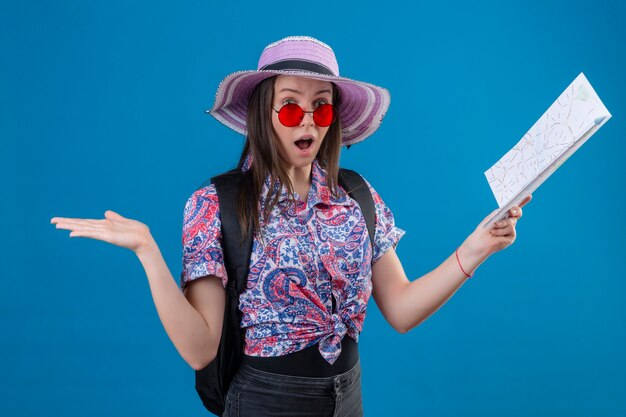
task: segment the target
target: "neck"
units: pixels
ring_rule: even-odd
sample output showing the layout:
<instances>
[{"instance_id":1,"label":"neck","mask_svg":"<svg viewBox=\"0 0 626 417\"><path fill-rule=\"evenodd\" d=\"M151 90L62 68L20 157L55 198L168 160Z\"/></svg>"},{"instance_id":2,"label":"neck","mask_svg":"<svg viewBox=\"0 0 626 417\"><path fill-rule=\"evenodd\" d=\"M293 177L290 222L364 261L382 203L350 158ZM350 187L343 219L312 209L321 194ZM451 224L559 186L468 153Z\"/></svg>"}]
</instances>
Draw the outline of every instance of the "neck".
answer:
<instances>
[{"instance_id":1,"label":"neck","mask_svg":"<svg viewBox=\"0 0 626 417\"><path fill-rule=\"evenodd\" d=\"M312 163L303 167L299 167L291 166L286 167L286 172L291 182L293 189L303 201L307 201L308 193L310 189L311 185L312 175L311 173L312 169Z\"/></svg>"},{"instance_id":2,"label":"neck","mask_svg":"<svg viewBox=\"0 0 626 417\"><path fill-rule=\"evenodd\" d=\"M288 167L286 171L292 183L295 188L305 187L311 184L311 173L312 165L310 164L303 167Z\"/></svg>"}]
</instances>

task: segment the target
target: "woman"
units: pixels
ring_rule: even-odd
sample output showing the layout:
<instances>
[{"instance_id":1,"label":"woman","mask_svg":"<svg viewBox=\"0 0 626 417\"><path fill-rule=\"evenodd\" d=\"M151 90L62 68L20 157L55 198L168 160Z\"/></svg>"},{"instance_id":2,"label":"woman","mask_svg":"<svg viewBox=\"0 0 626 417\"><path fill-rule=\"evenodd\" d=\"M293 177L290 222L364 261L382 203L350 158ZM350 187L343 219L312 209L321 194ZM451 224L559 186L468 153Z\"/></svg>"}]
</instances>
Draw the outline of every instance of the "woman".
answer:
<instances>
[{"instance_id":1,"label":"woman","mask_svg":"<svg viewBox=\"0 0 626 417\"><path fill-rule=\"evenodd\" d=\"M245 330L244 360L229 389L225 415L264 415L361 416L362 410L358 342L370 293L391 326L403 334L420 324L446 302L486 258L512 244L516 236L515 225L531 195L510 211L510 218L489 227L481 227L495 212L486 217L469 237L437 269L410 283L394 250L404 231L395 226L392 212L366 180L375 203L376 225L372 243L359 205L339 186L337 176L340 146L359 142L377 130L389 105L389 93L381 87L341 77L331 47L311 37L289 37L268 45L263 51L257 70L233 73L220 83L211 115L247 137L238 168L251 174L252 182L242 189L238 217L243 231L252 222L254 235L247 287L240 297L241 328ZM54 218L50 221L74 236L98 239L133 250L144 267L160 319L181 356L197 371L214 359L220 339L225 299L224 288L228 280L223 259L219 203L215 187L211 184L196 190L185 204L181 293L146 225L108 210L102 220Z\"/></svg>"}]
</instances>

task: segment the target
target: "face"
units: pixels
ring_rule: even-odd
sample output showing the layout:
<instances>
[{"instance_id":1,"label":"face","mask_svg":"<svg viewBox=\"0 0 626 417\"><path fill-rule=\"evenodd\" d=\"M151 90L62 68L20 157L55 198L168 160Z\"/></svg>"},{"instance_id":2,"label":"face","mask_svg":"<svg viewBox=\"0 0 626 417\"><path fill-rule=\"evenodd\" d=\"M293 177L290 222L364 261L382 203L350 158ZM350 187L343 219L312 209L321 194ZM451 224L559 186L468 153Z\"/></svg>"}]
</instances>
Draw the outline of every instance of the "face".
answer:
<instances>
[{"instance_id":1,"label":"face","mask_svg":"<svg viewBox=\"0 0 626 417\"><path fill-rule=\"evenodd\" d=\"M278 139L280 153L288 166L300 168L311 164L320 148L329 127L320 127L315 124L312 113L305 113L303 120L297 125L293 127L286 127L280 122L277 111L271 110L273 127ZM283 75L279 75L275 81L274 90L273 109L278 110L287 103L296 103L306 111L312 111L322 104L328 103L332 104L332 84L328 82ZM309 148L302 148L297 145L303 146L304 141L300 139L309 139L305 142L310 142Z\"/></svg>"}]
</instances>

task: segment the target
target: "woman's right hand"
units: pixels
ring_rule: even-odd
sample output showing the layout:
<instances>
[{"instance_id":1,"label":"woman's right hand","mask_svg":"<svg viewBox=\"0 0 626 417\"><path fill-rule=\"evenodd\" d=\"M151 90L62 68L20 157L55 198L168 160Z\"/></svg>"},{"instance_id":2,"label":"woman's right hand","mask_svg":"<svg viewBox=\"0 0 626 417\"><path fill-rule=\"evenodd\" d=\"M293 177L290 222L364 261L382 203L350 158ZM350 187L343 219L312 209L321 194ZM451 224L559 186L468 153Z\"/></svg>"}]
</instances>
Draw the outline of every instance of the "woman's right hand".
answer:
<instances>
[{"instance_id":1,"label":"woman's right hand","mask_svg":"<svg viewBox=\"0 0 626 417\"><path fill-rule=\"evenodd\" d=\"M56 229L62 229L71 230L70 237L85 237L100 240L129 249L136 253L145 247L153 240L148 226L138 221L124 217L108 209L104 214L106 218L100 220L71 218L55 217L51 218L51 224L56 224Z\"/></svg>"}]
</instances>

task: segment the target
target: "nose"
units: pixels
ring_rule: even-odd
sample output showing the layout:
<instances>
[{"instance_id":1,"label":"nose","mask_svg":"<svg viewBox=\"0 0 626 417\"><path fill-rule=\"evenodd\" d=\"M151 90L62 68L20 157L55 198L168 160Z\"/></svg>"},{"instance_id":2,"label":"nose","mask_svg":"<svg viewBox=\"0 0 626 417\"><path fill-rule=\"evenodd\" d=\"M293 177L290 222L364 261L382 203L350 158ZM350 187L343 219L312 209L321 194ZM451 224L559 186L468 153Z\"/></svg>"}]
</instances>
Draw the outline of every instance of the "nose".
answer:
<instances>
[{"instance_id":1,"label":"nose","mask_svg":"<svg viewBox=\"0 0 626 417\"><path fill-rule=\"evenodd\" d=\"M315 123L313 117L313 113L311 112L305 111L304 114L304 116L301 123L302 126L309 125L315 125Z\"/></svg>"}]
</instances>

